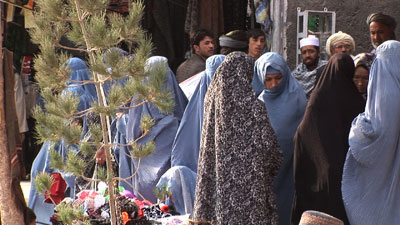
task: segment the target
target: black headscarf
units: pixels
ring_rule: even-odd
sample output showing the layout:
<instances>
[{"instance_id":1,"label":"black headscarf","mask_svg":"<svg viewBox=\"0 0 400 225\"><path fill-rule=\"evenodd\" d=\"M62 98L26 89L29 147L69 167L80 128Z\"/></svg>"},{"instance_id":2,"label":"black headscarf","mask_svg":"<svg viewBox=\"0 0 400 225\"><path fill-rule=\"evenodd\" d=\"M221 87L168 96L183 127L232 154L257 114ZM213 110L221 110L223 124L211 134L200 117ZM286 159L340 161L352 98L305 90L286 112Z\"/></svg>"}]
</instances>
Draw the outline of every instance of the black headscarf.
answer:
<instances>
[{"instance_id":1,"label":"black headscarf","mask_svg":"<svg viewBox=\"0 0 400 225\"><path fill-rule=\"evenodd\" d=\"M198 221L208 221L214 224L278 224L278 218L273 190L273 181L277 174L282 160L282 153L279 149L276 136L270 124L264 104L256 98L251 86L254 62L253 58L242 52L234 52L229 54L217 70L206 94L204 105L204 120L201 141L194 209L194 219Z\"/></svg>"},{"instance_id":2,"label":"black headscarf","mask_svg":"<svg viewBox=\"0 0 400 225\"><path fill-rule=\"evenodd\" d=\"M296 193L294 202L292 220L293 224L298 224L302 213L306 210L315 210L327 213L342 220L348 225L348 222L342 200L341 187L342 171L347 151L349 146L348 141L348 137L352 120L364 109L365 101L359 93L352 79L355 71L354 63L351 57L347 54L339 53L331 57L320 78L312 94L309 102L307 106L304 118L297 130L295 137L294 170L295 184Z\"/></svg>"},{"instance_id":3,"label":"black headscarf","mask_svg":"<svg viewBox=\"0 0 400 225\"><path fill-rule=\"evenodd\" d=\"M371 68L373 62L375 58L375 55L371 53L361 53L354 57L355 68L359 67L357 66L361 66L363 67L369 72Z\"/></svg>"}]
</instances>

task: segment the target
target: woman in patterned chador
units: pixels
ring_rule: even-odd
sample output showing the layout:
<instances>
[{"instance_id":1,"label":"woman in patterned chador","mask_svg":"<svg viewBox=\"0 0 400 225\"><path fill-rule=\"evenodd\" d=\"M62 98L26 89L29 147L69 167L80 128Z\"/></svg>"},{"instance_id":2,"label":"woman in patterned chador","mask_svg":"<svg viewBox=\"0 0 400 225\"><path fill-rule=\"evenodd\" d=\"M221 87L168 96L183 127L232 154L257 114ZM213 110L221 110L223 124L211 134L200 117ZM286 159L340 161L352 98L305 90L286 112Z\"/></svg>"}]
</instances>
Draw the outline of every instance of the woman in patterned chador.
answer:
<instances>
[{"instance_id":1,"label":"woman in patterned chador","mask_svg":"<svg viewBox=\"0 0 400 225\"><path fill-rule=\"evenodd\" d=\"M264 104L256 98L251 86L253 71L254 59L241 52L234 52L229 54L217 70L206 94L204 106L204 119L202 132L194 210L194 220L215 224L278 224L278 217L273 189L273 181L277 174L282 160L282 153L279 148L277 138L270 124Z\"/></svg>"}]
</instances>

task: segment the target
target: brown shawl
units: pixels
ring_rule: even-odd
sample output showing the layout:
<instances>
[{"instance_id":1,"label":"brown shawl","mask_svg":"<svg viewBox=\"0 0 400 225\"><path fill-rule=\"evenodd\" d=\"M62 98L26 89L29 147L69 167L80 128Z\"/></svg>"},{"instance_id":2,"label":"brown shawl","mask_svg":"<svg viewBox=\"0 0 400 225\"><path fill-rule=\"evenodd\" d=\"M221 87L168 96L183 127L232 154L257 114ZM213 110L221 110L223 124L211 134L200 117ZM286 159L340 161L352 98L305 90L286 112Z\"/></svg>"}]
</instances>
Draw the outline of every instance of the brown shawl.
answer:
<instances>
[{"instance_id":1,"label":"brown shawl","mask_svg":"<svg viewBox=\"0 0 400 225\"><path fill-rule=\"evenodd\" d=\"M347 218L343 204L341 190L341 184L343 167L347 151L349 147L348 138L352 120L364 109L365 101L359 93L352 79L355 71L353 60L349 55L340 53L332 56L324 70L312 94L303 119L297 130L295 137L294 167L295 189L295 197L292 218L292 224L298 224L302 213L306 210L317 210L331 215L340 219L348 224Z\"/></svg>"}]
</instances>

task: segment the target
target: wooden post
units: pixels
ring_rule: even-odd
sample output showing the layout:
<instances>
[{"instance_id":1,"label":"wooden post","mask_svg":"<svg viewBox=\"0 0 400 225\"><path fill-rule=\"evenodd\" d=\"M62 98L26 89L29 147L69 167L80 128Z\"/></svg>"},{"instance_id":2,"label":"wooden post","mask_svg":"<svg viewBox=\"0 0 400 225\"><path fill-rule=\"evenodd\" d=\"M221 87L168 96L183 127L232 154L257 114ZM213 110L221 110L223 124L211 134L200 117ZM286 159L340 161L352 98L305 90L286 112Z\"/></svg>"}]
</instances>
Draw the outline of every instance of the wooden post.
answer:
<instances>
[{"instance_id":1,"label":"wooden post","mask_svg":"<svg viewBox=\"0 0 400 225\"><path fill-rule=\"evenodd\" d=\"M0 60L0 176L2 180L0 184L1 223L4 224L15 225L19 225L24 224L24 217L22 212L18 208L16 204L15 197L15 193L12 189L12 185L11 166L10 156L8 148L8 142L6 126L5 111L5 93L4 62L3 47L2 45L4 29L3 19L3 3L0 3Z\"/></svg>"}]
</instances>

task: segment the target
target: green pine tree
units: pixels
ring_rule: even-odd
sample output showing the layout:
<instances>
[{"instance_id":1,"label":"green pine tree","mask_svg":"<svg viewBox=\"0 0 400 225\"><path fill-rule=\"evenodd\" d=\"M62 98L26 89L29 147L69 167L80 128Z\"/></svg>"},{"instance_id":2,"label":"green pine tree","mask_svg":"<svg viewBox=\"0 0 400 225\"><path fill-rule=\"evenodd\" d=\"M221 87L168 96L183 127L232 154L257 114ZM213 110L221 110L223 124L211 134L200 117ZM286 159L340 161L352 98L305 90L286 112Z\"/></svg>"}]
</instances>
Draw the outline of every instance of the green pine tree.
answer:
<instances>
[{"instance_id":1,"label":"green pine tree","mask_svg":"<svg viewBox=\"0 0 400 225\"><path fill-rule=\"evenodd\" d=\"M149 102L158 107L160 111L166 113L170 112L173 105L172 99L168 91L162 90L166 67L148 71L144 69L145 63L153 48L151 41L141 26L144 5L142 1L136 1L130 2L129 14L125 16L107 11L109 0L37 0L34 15L35 27L29 31L33 42L39 45L40 52L35 59L36 76L45 104L45 112L37 106L34 113L38 123L36 128L41 141L50 141L54 142L63 139L67 145L78 145L82 154L86 156L92 156L104 150L106 157L106 171L100 172L102 178L107 182L110 197L111 225L119 224L115 202L117 191L115 185L121 178L114 176L112 168L113 158L112 150L113 144L110 135L110 119L121 109L129 109L126 105L134 95L138 96L138 105L142 102ZM84 82L70 81L80 85L93 83L96 88L98 102L93 102L91 108L82 112L77 111L79 97L68 94L61 94L66 87L70 72L67 66L67 60L72 57L65 50L79 51L88 55L87 63L92 73L92 79ZM52 167L71 172L78 177L82 177L86 164L82 158L72 153L68 154L66 164L54 149L51 153ZM89 127L92 137L90 142L81 141L82 126L74 122L78 118L89 113L99 114L101 125ZM65 224L75 224L82 219L82 213L69 206L58 206ZM145 157L154 150L154 142L150 142L144 146L139 146L133 141L129 144L132 148L132 155L138 158ZM43 192L49 189L53 179L48 175L42 174L35 180L37 188ZM135 46L132 57L124 57L120 55L119 51L111 49L118 46L123 42L130 46ZM118 85L113 85L106 99L102 84L107 81L128 78L124 86ZM141 127L144 135L149 131L154 122L149 118L143 118ZM66 38L78 47L71 47L63 46L60 42L61 38ZM107 66L103 60L106 56ZM88 176L84 180L92 180Z\"/></svg>"}]
</instances>

